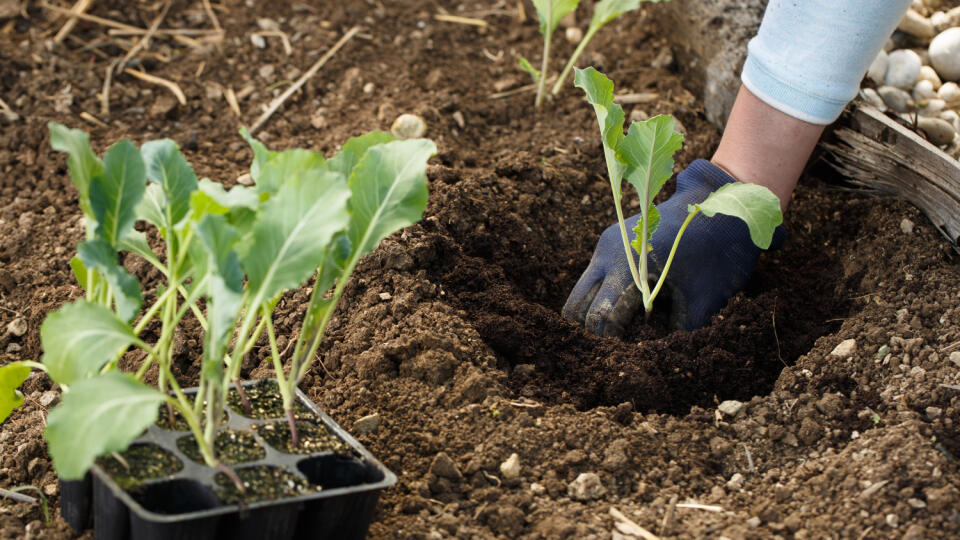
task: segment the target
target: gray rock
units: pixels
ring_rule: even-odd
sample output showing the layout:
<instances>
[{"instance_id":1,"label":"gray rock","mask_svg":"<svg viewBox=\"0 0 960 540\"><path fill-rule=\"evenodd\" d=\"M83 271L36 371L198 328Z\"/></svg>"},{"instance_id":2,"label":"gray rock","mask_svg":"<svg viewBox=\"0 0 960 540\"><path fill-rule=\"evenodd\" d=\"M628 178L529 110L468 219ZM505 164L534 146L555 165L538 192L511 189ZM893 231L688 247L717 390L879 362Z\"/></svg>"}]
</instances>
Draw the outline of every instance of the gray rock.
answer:
<instances>
[{"instance_id":1,"label":"gray rock","mask_svg":"<svg viewBox=\"0 0 960 540\"><path fill-rule=\"evenodd\" d=\"M910 220L905 218L900 222L900 227L901 231L905 234L910 234L913 232L915 224ZM889 346L886 351L889 352Z\"/></svg>"},{"instance_id":2,"label":"gray rock","mask_svg":"<svg viewBox=\"0 0 960 540\"><path fill-rule=\"evenodd\" d=\"M607 491L597 474L592 473L582 473L572 482L568 486L568 495L572 498L579 501L589 501L603 496Z\"/></svg>"},{"instance_id":3,"label":"gray rock","mask_svg":"<svg viewBox=\"0 0 960 540\"><path fill-rule=\"evenodd\" d=\"M6 329L8 333L16 337L20 337L24 335L28 330L28 326L26 320L22 318L15 318L7 325Z\"/></svg>"},{"instance_id":4,"label":"gray rock","mask_svg":"<svg viewBox=\"0 0 960 540\"><path fill-rule=\"evenodd\" d=\"M921 117L916 121L919 129L924 132L932 143L938 146L949 144L957 134L952 125L948 122L939 118Z\"/></svg>"},{"instance_id":5,"label":"gray rock","mask_svg":"<svg viewBox=\"0 0 960 540\"><path fill-rule=\"evenodd\" d=\"M932 67L937 71L941 79L957 81L960 77L960 27L956 27L947 29L936 36L931 42L928 50Z\"/></svg>"},{"instance_id":6,"label":"gray rock","mask_svg":"<svg viewBox=\"0 0 960 540\"><path fill-rule=\"evenodd\" d=\"M726 484L726 488L731 491L739 491L743 488L745 480L744 476L740 473L735 473L728 481Z\"/></svg>"},{"instance_id":7,"label":"gray rock","mask_svg":"<svg viewBox=\"0 0 960 540\"><path fill-rule=\"evenodd\" d=\"M846 358L850 357L856 353L857 347L856 339L848 339L843 341L839 344L831 351L830 355Z\"/></svg>"},{"instance_id":8,"label":"gray rock","mask_svg":"<svg viewBox=\"0 0 960 540\"><path fill-rule=\"evenodd\" d=\"M354 434L366 434L375 432L381 424L381 417L377 412L358 419L354 424L353 429Z\"/></svg>"},{"instance_id":9,"label":"gray rock","mask_svg":"<svg viewBox=\"0 0 960 540\"><path fill-rule=\"evenodd\" d=\"M938 419L942 413L942 409L938 407L926 407L925 411L927 418L932 421Z\"/></svg>"},{"instance_id":10,"label":"gray rock","mask_svg":"<svg viewBox=\"0 0 960 540\"><path fill-rule=\"evenodd\" d=\"M463 477L453 460L444 452L440 452L435 457L430 468L430 472L439 477L455 481L460 481Z\"/></svg>"},{"instance_id":11,"label":"gray rock","mask_svg":"<svg viewBox=\"0 0 960 540\"><path fill-rule=\"evenodd\" d=\"M515 480L519 478L521 473L521 467L519 457L517 453L512 453L509 458L500 465L500 471L505 480Z\"/></svg>"},{"instance_id":12,"label":"gray rock","mask_svg":"<svg viewBox=\"0 0 960 540\"><path fill-rule=\"evenodd\" d=\"M913 87L919 75L920 70L923 64L919 55L914 51L907 49L899 49L890 53L888 57L888 67L884 81L886 85L905 89Z\"/></svg>"},{"instance_id":13,"label":"gray rock","mask_svg":"<svg viewBox=\"0 0 960 540\"><path fill-rule=\"evenodd\" d=\"M718 406L718 410L725 415L729 417L734 418L742 412L745 404L742 402L734 400L725 400Z\"/></svg>"},{"instance_id":14,"label":"gray rock","mask_svg":"<svg viewBox=\"0 0 960 540\"><path fill-rule=\"evenodd\" d=\"M877 92L887 106L897 112L904 113L910 109L913 103L910 95L904 90L891 86L882 86L877 88Z\"/></svg>"}]
</instances>

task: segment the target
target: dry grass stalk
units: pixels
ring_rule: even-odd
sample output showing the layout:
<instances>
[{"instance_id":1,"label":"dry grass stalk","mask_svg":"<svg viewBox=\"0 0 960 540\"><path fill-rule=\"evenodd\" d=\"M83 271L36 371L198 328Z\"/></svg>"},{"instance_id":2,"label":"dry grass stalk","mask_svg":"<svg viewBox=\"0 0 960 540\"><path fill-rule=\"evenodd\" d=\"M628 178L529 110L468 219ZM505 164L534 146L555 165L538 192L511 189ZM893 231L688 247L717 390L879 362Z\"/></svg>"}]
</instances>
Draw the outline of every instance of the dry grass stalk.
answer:
<instances>
[{"instance_id":1,"label":"dry grass stalk","mask_svg":"<svg viewBox=\"0 0 960 540\"><path fill-rule=\"evenodd\" d=\"M614 103L626 105L651 103L659 98L657 93L644 92L646 93L633 93L614 96Z\"/></svg>"},{"instance_id":2,"label":"dry grass stalk","mask_svg":"<svg viewBox=\"0 0 960 540\"><path fill-rule=\"evenodd\" d=\"M84 13L76 13L70 10L62 8L58 6L52 5L46 2L41 2L40 6L47 10L64 15L69 15L81 20L98 24L104 26L131 31L146 32L146 29L139 28L128 24L118 22L113 20L91 15Z\"/></svg>"},{"instance_id":3,"label":"dry grass stalk","mask_svg":"<svg viewBox=\"0 0 960 540\"><path fill-rule=\"evenodd\" d=\"M80 118L86 121L91 124L95 125L102 128L107 128L110 126L97 118L91 114L85 111L84 111L79 114Z\"/></svg>"},{"instance_id":4,"label":"dry grass stalk","mask_svg":"<svg viewBox=\"0 0 960 540\"><path fill-rule=\"evenodd\" d=\"M158 29L154 32L154 36L191 36L195 37L212 36L221 34L222 30L199 29L183 28L185 29L169 28L164 29ZM142 35L148 32L148 30L135 28L133 29L115 29L109 29L107 33L112 36L122 37L126 37L134 35Z\"/></svg>"},{"instance_id":5,"label":"dry grass stalk","mask_svg":"<svg viewBox=\"0 0 960 540\"><path fill-rule=\"evenodd\" d=\"M54 38L54 43L61 43L72 31L76 24L78 19L76 15L85 12L92 4L93 0L78 0L70 11L74 14L67 21L64 25L58 32Z\"/></svg>"},{"instance_id":6,"label":"dry grass stalk","mask_svg":"<svg viewBox=\"0 0 960 540\"><path fill-rule=\"evenodd\" d=\"M0 110L2 110L8 112L13 112L13 111L7 103L1 98L0 99Z\"/></svg>"},{"instance_id":7,"label":"dry grass stalk","mask_svg":"<svg viewBox=\"0 0 960 540\"><path fill-rule=\"evenodd\" d=\"M166 87L176 96L181 105L186 105L187 101L185 95L178 85L174 82L169 80L143 72L127 68L123 71L145 82Z\"/></svg>"},{"instance_id":8,"label":"dry grass stalk","mask_svg":"<svg viewBox=\"0 0 960 540\"><path fill-rule=\"evenodd\" d=\"M630 519L615 507L610 507L609 512L616 522L615 526L617 530L624 534L641 538L645 540L661 540L658 536L649 531Z\"/></svg>"},{"instance_id":9,"label":"dry grass stalk","mask_svg":"<svg viewBox=\"0 0 960 540\"><path fill-rule=\"evenodd\" d=\"M481 19L444 14L435 14L433 19L440 21L482 27L487 27L488 25L487 21Z\"/></svg>"},{"instance_id":10,"label":"dry grass stalk","mask_svg":"<svg viewBox=\"0 0 960 540\"><path fill-rule=\"evenodd\" d=\"M214 27L218 31L222 31L222 28L218 19L211 5L210 0L203 0L203 6Z\"/></svg>"},{"instance_id":11,"label":"dry grass stalk","mask_svg":"<svg viewBox=\"0 0 960 540\"><path fill-rule=\"evenodd\" d=\"M257 120L249 130L251 134L255 133L283 104L286 100L298 90L311 78L351 39L360 32L361 27L355 26L348 31L338 42L289 88L280 96L272 102L268 108Z\"/></svg>"},{"instance_id":12,"label":"dry grass stalk","mask_svg":"<svg viewBox=\"0 0 960 540\"><path fill-rule=\"evenodd\" d=\"M281 38L285 53L288 56L292 55L293 51L292 46L290 40L288 36L285 32L278 30L267 30L263 31L259 31L254 33L259 36L268 37L277 37Z\"/></svg>"},{"instance_id":13,"label":"dry grass stalk","mask_svg":"<svg viewBox=\"0 0 960 540\"><path fill-rule=\"evenodd\" d=\"M533 91L537 88L536 82L532 84L526 85L513 89L488 95L488 99L501 99L528 92ZM556 76L548 78L545 84L550 84L556 80Z\"/></svg>"},{"instance_id":14,"label":"dry grass stalk","mask_svg":"<svg viewBox=\"0 0 960 540\"><path fill-rule=\"evenodd\" d=\"M112 83L113 73L119 62L115 60L108 65L106 71L103 86L100 95L101 104L100 113L105 117L109 117L110 113L110 96Z\"/></svg>"},{"instance_id":15,"label":"dry grass stalk","mask_svg":"<svg viewBox=\"0 0 960 540\"><path fill-rule=\"evenodd\" d=\"M172 0L167 0L163 6L161 11L151 24L147 32L143 34L139 40L127 53L119 64L120 67L124 66L139 52L149 46L150 40L159 27L161 23L166 16L172 4Z\"/></svg>"},{"instance_id":16,"label":"dry grass stalk","mask_svg":"<svg viewBox=\"0 0 960 540\"><path fill-rule=\"evenodd\" d=\"M237 97L232 87L228 87L223 94L224 97L232 111L239 117L243 117L240 109Z\"/></svg>"}]
</instances>

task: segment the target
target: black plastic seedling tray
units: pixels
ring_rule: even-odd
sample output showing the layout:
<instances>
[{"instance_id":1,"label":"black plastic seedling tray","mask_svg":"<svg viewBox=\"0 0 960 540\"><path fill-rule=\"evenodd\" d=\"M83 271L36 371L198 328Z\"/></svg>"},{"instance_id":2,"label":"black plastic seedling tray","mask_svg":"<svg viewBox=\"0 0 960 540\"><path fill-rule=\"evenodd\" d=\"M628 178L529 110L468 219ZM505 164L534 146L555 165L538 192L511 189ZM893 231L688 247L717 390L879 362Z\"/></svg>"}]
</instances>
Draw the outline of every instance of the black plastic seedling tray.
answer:
<instances>
[{"instance_id":1,"label":"black plastic seedling tray","mask_svg":"<svg viewBox=\"0 0 960 540\"><path fill-rule=\"evenodd\" d=\"M219 471L193 461L178 448L177 440L190 432L169 430L153 425L131 444L153 444L173 454L182 462L183 468L173 475L144 481L134 495L118 486L103 469L95 465L85 481L62 482L61 512L65 520L79 533L93 525L96 540L257 539L360 539L365 537L381 490L396 483L396 476L297 389L297 399L333 434L349 445L350 455L323 452L310 454L288 454L273 448L251 427L286 420L282 418L252 419L227 408L228 418L223 427L251 432L267 453L263 459L235 465L236 469L261 465L279 467L322 489L314 493L241 505L223 503L214 492L214 478ZM263 381L252 381L243 384L250 387Z\"/></svg>"}]
</instances>

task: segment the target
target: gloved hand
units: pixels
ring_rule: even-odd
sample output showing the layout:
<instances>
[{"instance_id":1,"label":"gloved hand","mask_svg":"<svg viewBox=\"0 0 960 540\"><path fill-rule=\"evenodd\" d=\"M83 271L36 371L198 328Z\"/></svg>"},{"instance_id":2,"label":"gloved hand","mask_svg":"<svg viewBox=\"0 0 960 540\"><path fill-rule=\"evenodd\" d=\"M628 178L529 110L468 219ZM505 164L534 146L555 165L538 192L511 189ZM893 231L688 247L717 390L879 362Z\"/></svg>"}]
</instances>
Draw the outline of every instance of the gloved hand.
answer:
<instances>
[{"instance_id":1,"label":"gloved hand","mask_svg":"<svg viewBox=\"0 0 960 540\"><path fill-rule=\"evenodd\" d=\"M728 300L746 285L762 250L752 243L746 224L740 218L718 214L713 219L700 214L692 220L681 239L665 283L672 297L671 325L676 329L691 330L704 326L712 315L722 309ZM622 335L636 313L643 310L641 295L633 281L625 254L618 224L613 224L602 233L589 265L569 296L562 313L598 335ZM651 238L653 249L649 254L648 265L652 288L667 259L677 233L688 214L687 205L701 202L711 193L720 187L736 180L711 162L701 159L693 162L677 176L677 190L672 197L658 206L661 222ZM771 248L780 248L785 238L785 229L781 224L775 232ZM625 220L630 242L635 238L633 230L640 218L639 214Z\"/></svg>"}]
</instances>

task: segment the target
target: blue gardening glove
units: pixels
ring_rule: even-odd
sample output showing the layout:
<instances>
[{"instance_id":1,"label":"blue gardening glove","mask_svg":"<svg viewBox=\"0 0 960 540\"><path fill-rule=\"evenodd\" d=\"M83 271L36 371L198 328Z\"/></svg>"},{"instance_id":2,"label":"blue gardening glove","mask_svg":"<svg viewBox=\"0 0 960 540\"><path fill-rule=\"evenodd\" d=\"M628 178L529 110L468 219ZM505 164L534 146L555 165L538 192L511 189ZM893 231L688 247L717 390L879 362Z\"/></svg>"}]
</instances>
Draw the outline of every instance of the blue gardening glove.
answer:
<instances>
[{"instance_id":1,"label":"blue gardening glove","mask_svg":"<svg viewBox=\"0 0 960 540\"><path fill-rule=\"evenodd\" d=\"M692 220L680 242L665 284L672 298L671 326L676 329L691 330L704 326L711 316L723 308L728 300L746 285L762 250L752 242L746 225L740 218L718 214L713 219L700 214ZM618 225L614 224L602 233L590 263L571 293L563 309L563 314L598 335L622 335L636 313L643 310L641 295L631 277ZM658 206L661 221L651 240L653 248L649 255L648 266L652 287L663 268L677 233L688 214L687 205L702 202L712 192L735 179L711 162L701 159L693 162L677 176L677 189L672 197ZM776 230L771 247L775 249L781 246L785 238L785 230L781 224ZM625 220L630 242L635 238L633 230L640 218L639 214Z\"/></svg>"}]
</instances>

